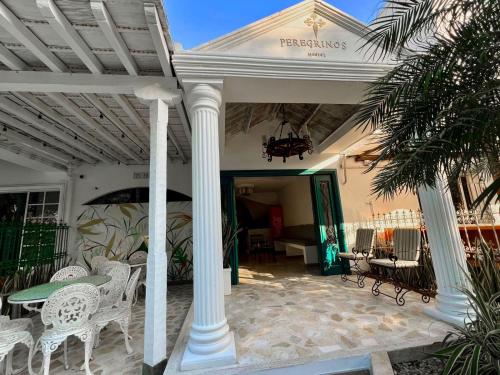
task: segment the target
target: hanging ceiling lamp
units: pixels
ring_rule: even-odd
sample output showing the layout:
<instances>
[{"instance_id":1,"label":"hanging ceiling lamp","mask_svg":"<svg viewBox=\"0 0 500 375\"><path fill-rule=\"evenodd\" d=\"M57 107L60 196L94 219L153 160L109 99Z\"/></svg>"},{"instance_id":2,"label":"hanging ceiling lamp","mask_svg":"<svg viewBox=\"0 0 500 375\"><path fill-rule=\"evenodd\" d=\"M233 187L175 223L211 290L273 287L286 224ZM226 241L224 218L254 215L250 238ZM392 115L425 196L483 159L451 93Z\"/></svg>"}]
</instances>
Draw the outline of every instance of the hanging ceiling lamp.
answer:
<instances>
[{"instance_id":1,"label":"hanging ceiling lamp","mask_svg":"<svg viewBox=\"0 0 500 375\"><path fill-rule=\"evenodd\" d=\"M285 112L285 106L283 103L282 108L282 120L268 141L265 136L263 142L263 152L262 156L271 162L273 157L280 157L283 159L283 163L286 163L286 158L293 156L298 155L300 160L303 160L303 154L306 153L312 154L313 150L313 145L310 137L308 133L305 129L301 129L297 133L286 119ZM276 135L279 129L279 138L276 140ZM300 133L304 133L302 138ZM284 138L282 134L286 134Z\"/></svg>"}]
</instances>

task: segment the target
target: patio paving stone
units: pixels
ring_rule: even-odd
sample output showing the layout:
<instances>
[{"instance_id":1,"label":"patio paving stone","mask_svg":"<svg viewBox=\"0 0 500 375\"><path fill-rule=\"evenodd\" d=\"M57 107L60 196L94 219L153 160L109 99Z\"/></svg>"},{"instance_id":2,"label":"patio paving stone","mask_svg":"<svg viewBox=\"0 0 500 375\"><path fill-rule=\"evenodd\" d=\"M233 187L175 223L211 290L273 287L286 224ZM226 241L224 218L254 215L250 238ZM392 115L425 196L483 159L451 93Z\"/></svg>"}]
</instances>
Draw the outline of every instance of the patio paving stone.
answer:
<instances>
[{"instance_id":1,"label":"patio paving stone","mask_svg":"<svg viewBox=\"0 0 500 375\"><path fill-rule=\"evenodd\" d=\"M132 322L129 328L129 333L132 338L131 345L134 351L131 355L126 353L123 336L117 324L111 324L101 332L101 339L100 346L93 351L93 359L90 365L94 375L134 375L141 374L143 360L144 300L142 297L133 308L133 314ZM168 287L167 330L167 355L170 355L192 301L192 285L173 285ZM62 344L56 352L52 354L50 370L50 375L84 374L80 369L84 355L83 345L79 340L72 337L68 342L68 361L70 366L69 370L64 370ZM33 318L34 324L34 336L35 340L41 335L43 328L39 314ZM26 362L27 354L25 350L21 348L22 352L18 351L14 360L16 369ZM37 354L33 362L34 370L38 371L41 365L41 354ZM20 375L28 375L27 369Z\"/></svg>"}]
</instances>

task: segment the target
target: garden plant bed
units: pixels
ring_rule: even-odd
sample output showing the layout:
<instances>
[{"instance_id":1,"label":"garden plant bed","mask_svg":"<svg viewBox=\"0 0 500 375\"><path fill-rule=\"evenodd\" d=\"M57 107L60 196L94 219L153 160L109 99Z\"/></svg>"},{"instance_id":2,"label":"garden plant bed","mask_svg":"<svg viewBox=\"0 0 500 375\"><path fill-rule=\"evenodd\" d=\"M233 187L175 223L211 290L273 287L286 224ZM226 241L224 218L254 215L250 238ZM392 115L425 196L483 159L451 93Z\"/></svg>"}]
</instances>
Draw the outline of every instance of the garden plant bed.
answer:
<instances>
[{"instance_id":1,"label":"garden plant bed","mask_svg":"<svg viewBox=\"0 0 500 375\"><path fill-rule=\"evenodd\" d=\"M444 362L440 359L431 357L425 359L405 362L393 364L394 375L440 375L444 367Z\"/></svg>"}]
</instances>

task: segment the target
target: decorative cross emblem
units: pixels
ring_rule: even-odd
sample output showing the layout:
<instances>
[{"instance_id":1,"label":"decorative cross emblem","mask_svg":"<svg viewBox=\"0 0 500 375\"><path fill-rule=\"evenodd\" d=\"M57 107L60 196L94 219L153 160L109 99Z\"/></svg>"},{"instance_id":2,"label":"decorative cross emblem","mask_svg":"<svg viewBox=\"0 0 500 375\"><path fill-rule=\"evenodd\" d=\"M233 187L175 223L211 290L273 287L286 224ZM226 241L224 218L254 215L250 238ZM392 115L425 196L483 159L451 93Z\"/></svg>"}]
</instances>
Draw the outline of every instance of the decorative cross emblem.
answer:
<instances>
[{"instance_id":1,"label":"decorative cross emblem","mask_svg":"<svg viewBox=\"0 0 500 375\"><path fill-rule=\"evenodd\" d=\"M315 35L316 39L318 38L318 33L319 29L325 25L326 23L322 18L318 18L318 14L312 13L304 22L307 26L312 27Z\"/></svg>"}]
</instances>

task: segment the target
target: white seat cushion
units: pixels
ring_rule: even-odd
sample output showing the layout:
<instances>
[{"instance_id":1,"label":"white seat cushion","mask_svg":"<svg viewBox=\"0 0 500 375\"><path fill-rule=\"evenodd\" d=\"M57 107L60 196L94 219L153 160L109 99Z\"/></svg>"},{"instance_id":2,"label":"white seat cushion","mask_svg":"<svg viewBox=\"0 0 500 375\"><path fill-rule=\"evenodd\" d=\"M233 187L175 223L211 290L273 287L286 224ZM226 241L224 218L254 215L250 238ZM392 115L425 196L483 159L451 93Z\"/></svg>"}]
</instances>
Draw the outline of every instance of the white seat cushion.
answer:
<instances>
[{"instance_id":1,"label":"white seat cushion","mask_svg":"<svg viewBox=\"0 0 500 375\"><path fill-rule=\"evenodd\" d=\"M366 257L361 253L357 253L355 254L351 252L347 252L349 253L339 253L339 257L352 260L357 259L361 259ZM368 258L372 258L372 255L369 255Z\"/></svg>"},{"instance_id":2,"label":"white seat cushion","mask_svg":"<svg viewBox=\"0 0 500 375\"><path fill-rule=\"evenodd\" d=\"M416 261L400 260L396 261L396 265L392 260L385 258L387 259L374 259L370 260L370 264L374 264L379 266L391 268L409 268L418 267L418 261Z\"/></svg>"}]
</instances>

